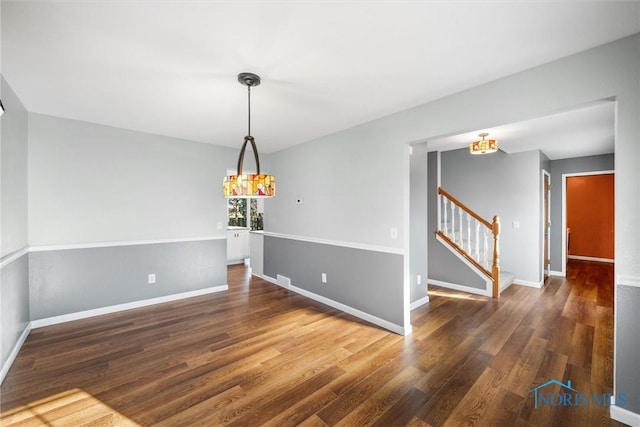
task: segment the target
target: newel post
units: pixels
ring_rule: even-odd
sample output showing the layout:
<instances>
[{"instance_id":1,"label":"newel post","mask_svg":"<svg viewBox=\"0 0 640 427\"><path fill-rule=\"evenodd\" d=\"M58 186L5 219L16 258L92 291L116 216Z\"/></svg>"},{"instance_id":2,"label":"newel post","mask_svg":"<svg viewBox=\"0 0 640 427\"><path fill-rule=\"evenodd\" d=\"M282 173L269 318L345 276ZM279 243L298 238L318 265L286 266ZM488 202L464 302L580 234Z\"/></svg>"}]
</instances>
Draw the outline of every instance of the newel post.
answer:
<instances>
[{"instance_id":1,"label":"newel post","mask_svg":"<svg viewBox=\"0 0 640 427\"><path fill-rule=\"evenodd\" d=\"M493 238L494 242L493 249L492 275L493 279L493 283L492 296L496 299L499 295L499 280L500 276L499 255L499 245L500 223L499 217L497 215L493 217L492 228Z\"/></svg>"}]
</instances>

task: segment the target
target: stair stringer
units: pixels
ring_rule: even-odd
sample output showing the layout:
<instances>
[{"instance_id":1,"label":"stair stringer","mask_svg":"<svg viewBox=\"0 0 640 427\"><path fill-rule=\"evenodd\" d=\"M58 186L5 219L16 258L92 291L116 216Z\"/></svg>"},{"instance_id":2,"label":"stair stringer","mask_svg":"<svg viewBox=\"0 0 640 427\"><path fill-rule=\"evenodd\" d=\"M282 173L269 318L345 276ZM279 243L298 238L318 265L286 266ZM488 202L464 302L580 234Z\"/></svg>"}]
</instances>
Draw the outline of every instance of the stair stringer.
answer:
<instances>
[{"instance_id":1,"label":"stair stringer","mask_svg":"<svg viewBox=\"0 0 640 427\"><path fill-rule=\"evenodd\" d=\"M455 250L452 249L441 236L436 233L436 238L447 250L453 254L476 274L485 281L485 288L483 289L475 288L463 285L429 279L432 284L452 289L484 296L492 297L492 289L493 283L492 278L489 277Z\"/></svg>"}]
</instances>

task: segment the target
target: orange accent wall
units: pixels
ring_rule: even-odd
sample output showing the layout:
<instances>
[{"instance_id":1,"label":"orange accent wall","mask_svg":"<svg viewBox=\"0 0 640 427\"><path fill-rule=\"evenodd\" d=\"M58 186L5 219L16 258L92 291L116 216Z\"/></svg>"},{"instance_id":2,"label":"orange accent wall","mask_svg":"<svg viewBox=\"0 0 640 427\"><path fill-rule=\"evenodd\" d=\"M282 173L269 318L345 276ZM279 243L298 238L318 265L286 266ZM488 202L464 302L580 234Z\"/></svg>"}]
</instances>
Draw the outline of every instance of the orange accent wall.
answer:
<instances>
[{"instance_id":1,"label":"orange accent wall","mask_svg":"<svg viewBox=\"0 0 640 427\"><path fill-rule=\"evenodd\" d=\"M569 255L585 256L610 259L614 259L614 175L610 174L585 176L567 177L566 199L567 207L567 226L570 230Z\"/></svg>"}]
</instances>

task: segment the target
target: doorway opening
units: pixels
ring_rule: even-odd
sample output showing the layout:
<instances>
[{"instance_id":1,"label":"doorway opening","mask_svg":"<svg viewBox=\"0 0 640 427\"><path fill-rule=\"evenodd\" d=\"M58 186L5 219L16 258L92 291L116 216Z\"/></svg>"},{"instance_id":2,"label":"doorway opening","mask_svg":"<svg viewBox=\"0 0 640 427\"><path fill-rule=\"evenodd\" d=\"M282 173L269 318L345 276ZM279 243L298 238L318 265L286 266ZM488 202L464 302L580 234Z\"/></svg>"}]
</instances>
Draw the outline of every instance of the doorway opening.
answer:
<instances>
[{"instance_id":1,"label":"doorway opening","mask_svg":"<svg viewBox=\"0 0 640 427\"><path fill-rule=\"evenodd\" d=\"M562 193L563 208L562 219L562 246L563 274L566 274L566 266L569 259L614 263L615 257L614 251L615 243L615 194L614 190L615 172L612 170L567 174L563 174Z\"/></svg>"}]
</instances>

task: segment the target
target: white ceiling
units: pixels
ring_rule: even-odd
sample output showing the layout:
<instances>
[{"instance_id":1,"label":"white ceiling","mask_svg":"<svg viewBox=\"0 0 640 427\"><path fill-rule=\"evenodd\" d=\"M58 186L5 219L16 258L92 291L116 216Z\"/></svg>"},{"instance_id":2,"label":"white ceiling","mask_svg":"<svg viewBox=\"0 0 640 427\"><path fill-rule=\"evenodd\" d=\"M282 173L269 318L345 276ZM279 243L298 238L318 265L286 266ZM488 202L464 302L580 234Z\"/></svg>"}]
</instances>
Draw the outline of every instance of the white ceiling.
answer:
<instances>
[{"instance_id":1,"label":"white ceiling","mask_svg":"<svg viewBox=\"0 0 640 427\"><path fill-rule=\"evenodd\" d=\"M569 111L525 121L491 128L487 128L461 134L431 139L427 142L429 151L446 151L468 147L471 142L480 139L479 133L484 132L490 133L487 139L494 139L498 140L500 150L509 153L515 153L537 149L541 150L551 160L614 153L615 115L615 103L611 101L600 101Z\"/></svg>"},{"instance_id":2,"label":"white ceiling","mask_svg":"<svg viewBox=\"0 0 640 427\"><path fill-rule=\"evenodd\" d=\"M238 72L249 71L259 74L264 82L252 91L252 132L262 152L271 152L331 133L639 32L640 2L592 1L579 2L481 1L306 1L253 2L241 1L2 1L2 73L29 111L238 148L246 132L246 89L235 80ZM528 134L540 133L539 129L529 129Z\"/></svg>"}]
</instances>

